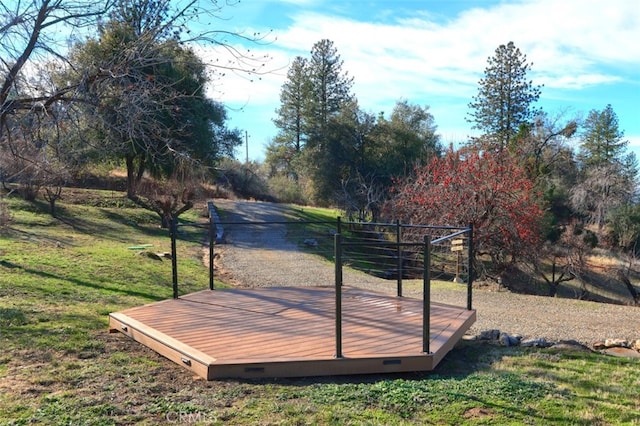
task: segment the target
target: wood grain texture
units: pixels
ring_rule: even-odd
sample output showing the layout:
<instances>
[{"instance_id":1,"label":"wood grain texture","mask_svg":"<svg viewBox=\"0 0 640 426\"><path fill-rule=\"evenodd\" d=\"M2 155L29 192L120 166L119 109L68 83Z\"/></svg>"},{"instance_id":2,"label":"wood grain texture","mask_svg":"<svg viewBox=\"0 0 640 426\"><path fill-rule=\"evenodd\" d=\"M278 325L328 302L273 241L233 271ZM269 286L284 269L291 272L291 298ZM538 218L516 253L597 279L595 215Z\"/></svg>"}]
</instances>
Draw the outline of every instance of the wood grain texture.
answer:
<instances>
[{"instance_id":1,"label":"wood grain texture","mask_svg":"<svg viewBox=\"0 0 640 426\"><path fill-rule=\"evenodd\" d=\"M207 290L110 314L110 330L119 331L201 376L210 379L225 377L286 377L432 370L475 321L475 311L443 304L431 303L430 328L430 354L422 354L422 300L388 295L346 287L342 291L342 358L336 359L335 314L335 290L331 287L270 287L251 289Z\"/></svg>"}]
</instances>

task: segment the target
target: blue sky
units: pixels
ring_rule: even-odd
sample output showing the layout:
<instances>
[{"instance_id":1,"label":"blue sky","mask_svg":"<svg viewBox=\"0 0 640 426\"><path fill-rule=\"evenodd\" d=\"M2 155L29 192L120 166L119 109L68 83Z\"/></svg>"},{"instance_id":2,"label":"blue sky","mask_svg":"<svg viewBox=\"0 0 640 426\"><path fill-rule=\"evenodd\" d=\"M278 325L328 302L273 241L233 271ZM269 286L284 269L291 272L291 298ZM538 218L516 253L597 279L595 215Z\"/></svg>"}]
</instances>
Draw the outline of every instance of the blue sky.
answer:
<instances>
[{"instance_id":1,"label":"blue sky","mask_svg":"<svg viewBox=\"0 0 640 426\"><path fill-rule=\"evenodd\" d=\"M398 100L404 99L413 104L430 107L444 145L461 142L474 133L466 120L469 103L477 92L487 61L499 45L513 41L534 65L529 75L535 85L544 85L538 105L551 115L562 114L564 118L585 117L592 109L601 110L611 103L630 148L640 156L640 5L637 0L531 0L509 1L474 0L363 0L359 1L309 0L244 0L233 6L223 8L221 19L213 23L219 28L251 35L256 32L267 35L261 44L231 41L236 48L249 52L267 72L259 77L228 72L213 84L209 93L229 107L230 126L248 134L250 160L263 160L265 145L278 133L272 121L279 103L279 95L289 65L296 56L308 57L313 44L324 38L332 40L344 64L343 69L354 78L353 92L363 110L373 113L383 111L388 114ZM207 61L234 61L223 51L210 48L199 51ZM245 159L244 146L236 157Z\"/></svg>"}]
</instances>

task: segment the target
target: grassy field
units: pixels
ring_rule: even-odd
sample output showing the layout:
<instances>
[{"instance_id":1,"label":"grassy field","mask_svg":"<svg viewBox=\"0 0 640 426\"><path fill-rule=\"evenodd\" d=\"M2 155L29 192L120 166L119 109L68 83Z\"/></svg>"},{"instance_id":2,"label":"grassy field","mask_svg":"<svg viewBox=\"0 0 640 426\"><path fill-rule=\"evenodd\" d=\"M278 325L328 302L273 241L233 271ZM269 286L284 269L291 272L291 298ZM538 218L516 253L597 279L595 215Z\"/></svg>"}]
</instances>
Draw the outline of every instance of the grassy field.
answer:
<instances>
[{"instance_id":1,"label":"grassy field","mask_svg":"<svg viewBox=\"0 0 640 426\"><path fill-rule=\"evenodd\" d=\"M640 424L640 361L582 352L497 347L464 341L449 354L434 373L397 375L245 381L229 380L207 382L193 377L185 370L120 334L107 333L107 316L111 312L172 297L171 262L146 256L146 252L161 253L171 250L167 231L159 228L157 217L128 203L121 192L66 191L56 219L48 215L46 205L7 198L14 220L0 236L0 424L86 425L137 424L398 424ZM208 272L202 263L204 234L200 228L182 227L178 246L181 293L208 288ZM204 222L203 208L194 209L185 219Z\"/></svg>"}]
</instances>

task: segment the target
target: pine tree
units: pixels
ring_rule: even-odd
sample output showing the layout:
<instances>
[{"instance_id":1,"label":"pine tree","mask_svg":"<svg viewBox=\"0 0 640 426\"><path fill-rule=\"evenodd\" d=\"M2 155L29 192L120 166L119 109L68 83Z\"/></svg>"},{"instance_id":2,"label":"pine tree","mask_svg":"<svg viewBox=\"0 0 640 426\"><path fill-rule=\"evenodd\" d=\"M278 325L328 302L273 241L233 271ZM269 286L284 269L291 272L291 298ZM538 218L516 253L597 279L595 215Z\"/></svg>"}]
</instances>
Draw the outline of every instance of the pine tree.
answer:
<instances>
[{"instance_id":1,"label":"pine tree","mask_svg":"<svg viewBox=\"0 0 640 426\"><path fill-rule=\"evenodd\" d=\"M307 77L307 59L298 56L294 60L287 74L287 81L283 84L280 94L280 107L276 110L277 116L273 121L276 126L279 130L279 137L296 152L300 152L303 145L304 133L303 127L304 121L305 103L309 93L309 81Z\"/></svg>"},{"instance_id":2,"label":"pine tree","mask_svg":"<svg viewBox=\"0 0 640 426\"><path fill-rule=\"evenodd\" d=\"M610 213L633 201L635 195L637 171L637 161L634 154L625 154L628 141L623 140L624 132L619 130L617 117L611 105L607 105L603 111L592 110L583 124L582 141L578 156L581 167L581 181L571 189L571 200L573 208L587 217L589 222L597 225L599 231L603 231L604 227L609 219Z\"/></svg>"},{"instance_id":3,"label":"pine tree","mask_svg":"<svg viewBox=\"0 0 640 426\"><path fill-rule=\"evenodd\" d=\"M624 132L619 130L618 119L616 114L613 110L612 106L608 104L603 111L591 110L583 124L583 128L582 137L583 141L580 148L579 159L583 164L584 167L596 166L606 164L621 163L628 141L623 140Z\"/></svg>"},{"instance_id":4,"label":"pine tree","mask_svg":"<svg viewBox=\"0 0 640 426\"><path fill-rule=\"evenodd\" d=\"M353 82L353 78L349 77L347 73L342 70L343 62L338 54L333 42L327 39L323 39L315 44L312 49L308 67L311 92L307 112L307 118L309 141L314 145L318 145L321 151L327 136L327 128L330 118L336 116L344 105L352 99L351 89Z\"/></svg>"},{"instance_id":5,"label":"pine tree","mask_svg":"<svg viewBox=\"0 0 640 426\"><path fill-rule=\"evenodd\" d=\"M299 55L293 61L287 73L287 81L283 84L280 94L280 106L276 111L277 116L273 121L279 131L277 135L267 148L266 162L270 165L273 175L278 173L292 177L297 180L298 174L295 170L295 163L303 148L306 140L305 127L305 110L309 95L309 80L307 74L307 60Z\"/></svg>"},{"instance_id":6,"label":"pine tree","mask_svg":"<svg viewBox=\"0 0 640 426\"><path fill-rule=\"evenodd\" d=\"M468 121L474 123L473 128L484 132L483 136L475 141L479 148L501 152L513 143L521 125L531 123L540 110L531 107L538 99L541 91L539 86L533 86L532 81L527 81L527 73L533 64L527 62L526 57L511 41L507 45L500 45L495 52L495 56L488 58L488 65L484 72L484 77L479 82L478 94L468 106L473 112L469 113Z\"/></svg>"}]
</instances>

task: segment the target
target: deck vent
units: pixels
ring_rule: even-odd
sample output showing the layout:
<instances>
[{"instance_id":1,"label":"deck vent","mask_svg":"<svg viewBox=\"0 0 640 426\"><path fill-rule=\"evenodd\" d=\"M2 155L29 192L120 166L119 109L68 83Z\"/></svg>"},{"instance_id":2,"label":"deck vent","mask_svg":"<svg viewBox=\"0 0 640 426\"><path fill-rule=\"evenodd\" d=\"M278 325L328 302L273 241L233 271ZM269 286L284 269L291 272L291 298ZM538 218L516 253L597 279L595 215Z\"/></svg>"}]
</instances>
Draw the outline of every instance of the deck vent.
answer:
<instances>
[{"instance_id":1,"label":"deck vent","mask_svg":"<svg viewBox=\"0 0 640 426\"><path fill-rule=\"evenodd\" d=\"M383 365L399 365L403 362L399 359L386 359L388 360L383 360Z\"/></svg>"},{"instance_id":2,"label":"deck vent","mask_svg":"<svg viewBox=\"0 0 640 426\"><path fill-rule=\"evenodd\" d=\"M265 368L263 367L247 367L243 370L247 373L263 373L265 372Z\"/></svg>"}]
</instances>

